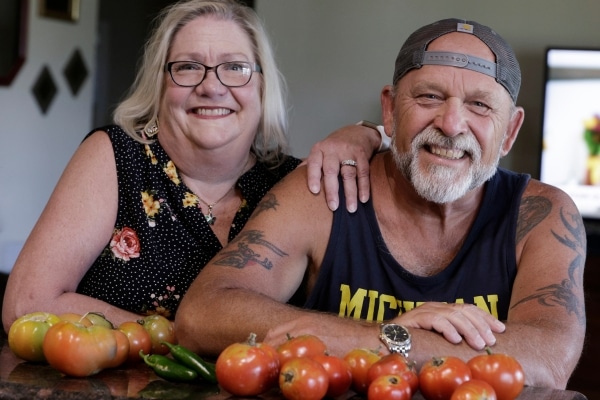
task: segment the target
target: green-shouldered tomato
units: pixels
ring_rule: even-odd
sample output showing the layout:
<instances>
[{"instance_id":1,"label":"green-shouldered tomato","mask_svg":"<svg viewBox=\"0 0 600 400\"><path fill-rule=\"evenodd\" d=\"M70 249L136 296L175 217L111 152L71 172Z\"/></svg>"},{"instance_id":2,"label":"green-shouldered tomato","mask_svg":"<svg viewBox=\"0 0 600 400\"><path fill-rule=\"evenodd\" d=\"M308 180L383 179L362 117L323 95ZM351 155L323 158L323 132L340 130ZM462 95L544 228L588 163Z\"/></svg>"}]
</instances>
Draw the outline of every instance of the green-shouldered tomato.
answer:
<instances>
[{"instance_id":1,"label":"green-shouldered tomato","mask_svg":"<svg viewBox=\"0 0 600 400\"><path fill-rule=\"evenodd\" d=\"M43 351L43 340L49 328L60 321L60 318L55 314L44 312L34 312L23 315L13 322L9 330L8 337L8 341L9 347L17 357L30 362L42 362L46 361Z\"/></svg>"}]
</instances>

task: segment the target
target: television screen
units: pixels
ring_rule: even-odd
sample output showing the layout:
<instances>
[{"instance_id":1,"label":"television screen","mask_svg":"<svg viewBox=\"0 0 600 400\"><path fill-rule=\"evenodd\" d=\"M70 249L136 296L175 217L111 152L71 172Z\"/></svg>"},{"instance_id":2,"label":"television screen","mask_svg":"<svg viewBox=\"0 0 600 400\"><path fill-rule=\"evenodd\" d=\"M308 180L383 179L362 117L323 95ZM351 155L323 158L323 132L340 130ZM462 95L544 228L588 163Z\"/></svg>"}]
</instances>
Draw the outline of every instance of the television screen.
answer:
<instances>
[{"instance_id":1,"label":"television screen","mask_svg":"<svg viewBox=\"0 0 600 400\"><path fill-rule=\"evenodd\" d=\"M540 180L560 188L572 197L584 219L595 221L600 219L600 49L549 48L546 52L546 67L543 111Z\"/></svg>"}]
</instances>

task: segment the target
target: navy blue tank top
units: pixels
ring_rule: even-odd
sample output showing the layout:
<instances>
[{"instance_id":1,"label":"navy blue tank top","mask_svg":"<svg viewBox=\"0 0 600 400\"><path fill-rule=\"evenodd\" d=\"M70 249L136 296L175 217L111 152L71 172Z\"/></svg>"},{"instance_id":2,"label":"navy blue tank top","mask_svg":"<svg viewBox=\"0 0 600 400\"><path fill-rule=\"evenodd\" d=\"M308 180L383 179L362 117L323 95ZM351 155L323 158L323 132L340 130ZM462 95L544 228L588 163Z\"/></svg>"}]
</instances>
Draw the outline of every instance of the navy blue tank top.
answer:
<instances>
[{"instance_id":1,"label":"navy blue tank top","mask_svg":"<svg viewBox=\"0 0 600 400\"><path fill-rule=\"evenodd\" d=\"M515 247L517 219L522 194L530 179L529 175L515 173L500 168L487 184L482 205L463 245L456 256L442 272L430 277L417 276L407 271L393 258L383 240L371 201L360 205L353 215L341 207L335 212L329 243L314 287L303 307L312 309L336 313L340 316L371 321L381 321L391 319L427 301L475 304L501 320L506 320L514 278L517 271ZM340 204L344 204L343 190L340 190Z\"/></svg>"}]
</instances>

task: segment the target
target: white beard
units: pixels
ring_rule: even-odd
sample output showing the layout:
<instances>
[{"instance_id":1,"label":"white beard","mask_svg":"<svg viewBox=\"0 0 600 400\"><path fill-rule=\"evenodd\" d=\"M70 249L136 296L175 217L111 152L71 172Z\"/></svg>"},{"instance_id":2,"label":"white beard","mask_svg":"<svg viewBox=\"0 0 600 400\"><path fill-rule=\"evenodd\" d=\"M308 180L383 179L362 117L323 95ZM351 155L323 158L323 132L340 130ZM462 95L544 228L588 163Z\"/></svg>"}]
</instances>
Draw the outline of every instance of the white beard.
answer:
<instances>
[{"instance_id":1,"label":"white beard","mask_svg":"<svg viewBox=\"0 0 600 400\"><path fill-rule=\"evenodd\" d=\"M417 193L426 200L439 204L450 203L462 197L469 191L483 184L495 174L500 160L500 148L496 157L490 164L484 165L481 160L481 148L473 135L459 135L455 137L447 137L434 128L426 128L413 139L409 153L400 153L395 145L396 137L395 122L392 138L391 149L397 168L412 184ZM459 170L449 167L438 165L430 165L424 166L420 163L419 150L430 145L461 150L465 151L465 157L470 157L473 162L465 175Z\"/></svg>"}]
</instances>

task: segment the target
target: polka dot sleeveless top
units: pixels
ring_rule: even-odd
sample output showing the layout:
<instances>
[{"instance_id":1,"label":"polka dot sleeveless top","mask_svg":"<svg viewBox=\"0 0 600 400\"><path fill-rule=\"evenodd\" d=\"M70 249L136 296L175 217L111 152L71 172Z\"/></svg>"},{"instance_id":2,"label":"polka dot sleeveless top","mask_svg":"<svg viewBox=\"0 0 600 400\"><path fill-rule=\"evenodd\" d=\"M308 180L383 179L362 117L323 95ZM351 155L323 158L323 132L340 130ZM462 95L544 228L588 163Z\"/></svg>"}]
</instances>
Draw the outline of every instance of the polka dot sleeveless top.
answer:
<instances>
[{"instance_id":1,"label":"polka dot sleeveless top","mask_svg":"<svg viewBox=\"0 0 600 400\"><path fill-rule=\"evenodd\" d=\"M177 169L157 140L148 145L137 142L117 126L113 125L98 129L106 131L112 143L115 155L119 192L118 214L112 237L107 239L107 245L80 282L77 292L105 301L120 308L139 314L161 314L171 319L175 316L180 300L202 268L222 247L204 217L198 197L178 178ZM298 166L301 160L288 156L280 167L271 169L259 162L238 179L237 185L243 196L242 204L234 218L229 234L229 242L238 234L261 199L273 185Z\"/></svg>"}]
</instances>

